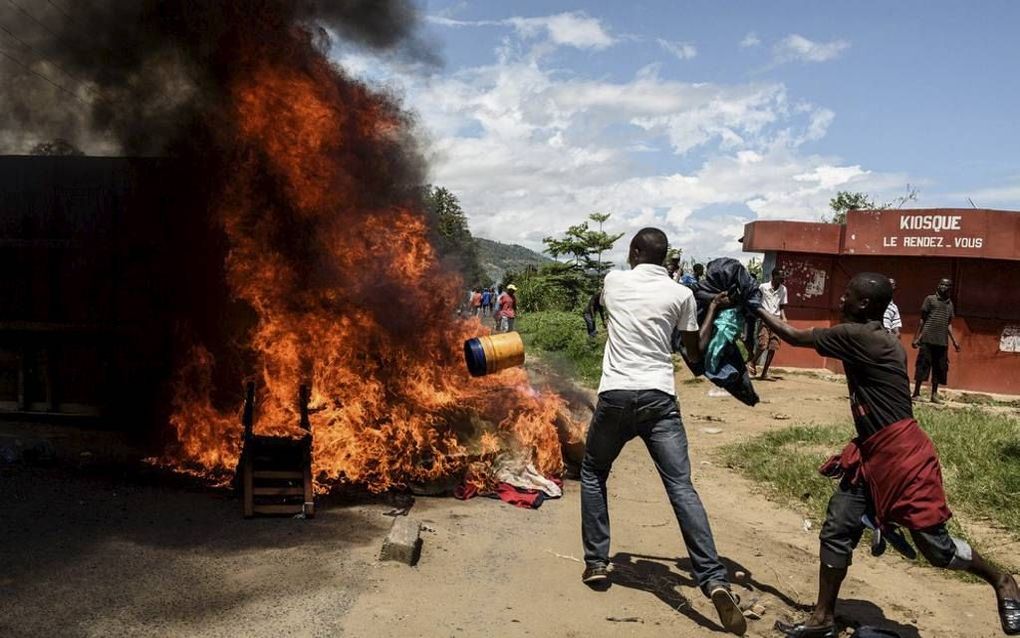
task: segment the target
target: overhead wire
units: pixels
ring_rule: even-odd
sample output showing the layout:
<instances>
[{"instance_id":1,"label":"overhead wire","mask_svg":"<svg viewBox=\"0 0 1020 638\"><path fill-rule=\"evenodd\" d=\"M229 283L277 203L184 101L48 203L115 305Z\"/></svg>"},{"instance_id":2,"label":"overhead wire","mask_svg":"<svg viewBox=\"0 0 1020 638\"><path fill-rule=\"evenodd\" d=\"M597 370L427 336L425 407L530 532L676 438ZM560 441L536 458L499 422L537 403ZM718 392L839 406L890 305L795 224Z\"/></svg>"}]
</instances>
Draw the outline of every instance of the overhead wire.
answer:
<instances>
[{"instance_id":1,"label":"overhead wire","mask_svg":"<svg viewBox=\"0 0 1020 638\"><path fill-rule=\"evenodd\" d=\"M28 73L45 81L64 93L66 93L84 106L89 106L77 94L58 83L49 77L33 69L2 49L0 49L0 54L20 67Z\"/></svg>"}]
</instances>

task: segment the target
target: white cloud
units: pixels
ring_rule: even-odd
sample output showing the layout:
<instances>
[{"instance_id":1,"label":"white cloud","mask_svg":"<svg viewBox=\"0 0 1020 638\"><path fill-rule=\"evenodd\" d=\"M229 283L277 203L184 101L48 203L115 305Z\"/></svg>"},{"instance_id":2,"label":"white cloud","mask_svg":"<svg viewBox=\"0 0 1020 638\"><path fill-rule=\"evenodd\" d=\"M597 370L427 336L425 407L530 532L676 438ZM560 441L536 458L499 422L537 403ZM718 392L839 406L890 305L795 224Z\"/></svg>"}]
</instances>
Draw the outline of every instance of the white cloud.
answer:
<instances>
[{"instance_id":1,"label":"white cloud","mask_svg":"<svg viewBox=\"0 0 1020 638\"><path fill-rule=\"evenodd\" d=\"M880 174L832 157L805 153L805 143L823 138L835 115L832 110L792 98L782 82L696 83L661 78L656 65L638 69L628 78L615 80L562 68L546 68L544 59L522 52L514 38L531 38L534 34L522 32L501 44L496 62L426 77L395 70L373 72L369 78L400 86L408 107L417 110L427 144L431 182L450 188L460 198L475 235L542 248L541 237L560 233L595 210L613 212L607 231L631 233L648 224L662 227L675 243L700 257L739 255L743 224L754 219L820 219L836 189L861 190L874 194L902 188L908 176ZM610 258L622 264L625 240Z\"/></svg>"},{"instance_id":2,"label":"white cloud","mask_svg":"<svg viewBox=\"0 0 1020 638\"><path fill-rule=\"evenodd\" d=\"M513 17L501 20L467 21L434 15L427 18L428 22L449 27L509 26L514 28L518 35L525 39L534 39L544 37L552 44L560 46L570 46L583 49L603 49L613 45L616 41L607 31L599 20L588 16L582 12L568 12L542 17Z\"/></svg>"},{"instance_id":3,"label":"white cloud","mask_svg":"<svg viewBox=\"0 0 1020 638\"><path fill-rule=\"evenodd\" d=\"M661 38L656 40L661 47L681 60L687 60L693 58L697 55L697 48L693 43L683 42L673 42Z\"/></svg>"},{"instance_id":4,"label":"white cloud","mask_svg":"<svg viewBox=\"0 0 1020 638\"><path fill-rule=\"evenodd\" d=\"M748 48L755 47L761 44L761 41L758 37L754 32L750 32L740 41L739 46L742 48Z\"/></svg>"},{"instance_id":5,"label":"white cloud","mask_svg":"<svg viewBox=\"0 0 1020 638\"><path fill-rule=\"evenodd\" d=\"M581 12L572 12L537 18L526 18L516 17L508 20L523 37L534 37L545 31L554 44L585 48L601 49L611 46L615 41L606 31L599 20L589 17Z\"/></svg>"},{"instance_id":6,"label":"white cloud","mask_svg":"<svg viewBox=\"0 0 1020 638\"><path fill-rule=\"evenodd\" d=\"M798 34L791 34L780 41L776 44L773 51L775 60L778 63L797 61L806 62L824 62L834 59L851 46L847 40L834 40L830 42L816 42Z\"/></svg>"}]
</instances>

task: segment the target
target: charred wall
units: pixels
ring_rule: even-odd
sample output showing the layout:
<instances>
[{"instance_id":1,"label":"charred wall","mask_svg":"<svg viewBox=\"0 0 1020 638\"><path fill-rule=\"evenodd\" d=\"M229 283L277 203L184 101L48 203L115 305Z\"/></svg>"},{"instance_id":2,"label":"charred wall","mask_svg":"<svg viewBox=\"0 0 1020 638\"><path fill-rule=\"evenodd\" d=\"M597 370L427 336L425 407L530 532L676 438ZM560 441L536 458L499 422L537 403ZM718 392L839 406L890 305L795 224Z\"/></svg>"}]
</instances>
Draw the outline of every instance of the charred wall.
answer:
<instances>
[{"instance_id":1,"label":"charred wall","mask_svg":"<svg viewBox=\"0 0 1020 638\"><path fill-rule=\"evenodd\" d=\"M201 207L202 196L182 183L179 163L170 160L118 158L2 156L0 160L0 276L0 412L11 414L96 416L115 426L152 433L149 425L165 420L169 378L181 342L198 335L218 344L229 342L231 330L244 330L244 312L231 304L223 276L224 242Z\"/></svg>"}]
</instances>

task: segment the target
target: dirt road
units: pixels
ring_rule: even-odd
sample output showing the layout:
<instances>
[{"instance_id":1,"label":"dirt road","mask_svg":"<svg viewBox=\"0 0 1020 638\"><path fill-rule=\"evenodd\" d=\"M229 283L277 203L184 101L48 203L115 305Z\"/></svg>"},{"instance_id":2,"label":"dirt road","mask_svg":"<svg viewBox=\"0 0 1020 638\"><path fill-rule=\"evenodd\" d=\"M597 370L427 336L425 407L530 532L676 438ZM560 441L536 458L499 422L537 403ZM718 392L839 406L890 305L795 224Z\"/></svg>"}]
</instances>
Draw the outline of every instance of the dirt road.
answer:
<instances>
[{"instance_id":1,"label":"dirt road","mask_svg":"<svg viewBox=\"0 0 1020 638\"><path fill-rule=\"evenodd\" d=\"M56 470L23 470L0 481L0 635L126 636L131 635L232 636L682 636L722 635L710 603L694 588L683 546L661 484L643 446L637 440L625 448L610 478L610 507L613 524L614 586L597 593L580 584L579 485L568 481L563 498L530 512L484 498L463 502L447 498L419 498L410 513L428 526L421 563L415 568L376 562L379 544L390 522L386 503L325 503L315 520L240 520L236 501L218 495L106 478L86 478ZM773 622L814 601L818 530L804 531L802 515L766 500L734 473L713 463L713 448L791 422L833 423L848 413L843 385L805 375L789 375L778 383L758 384L765 403L751 410L729 398L708 397L708 384L679 384L681 407L689 434L696 484L710 516L719 549L733 571L747 572L743 597L759 597L766 608L763 620L751 621L748 636L774 636ZM991 592L985 585L965 583L893 557L873 558L862 550L844 588L839 612L850 620L894 629L906 637L1000 636Z\"/></svg>"}]
</instances>

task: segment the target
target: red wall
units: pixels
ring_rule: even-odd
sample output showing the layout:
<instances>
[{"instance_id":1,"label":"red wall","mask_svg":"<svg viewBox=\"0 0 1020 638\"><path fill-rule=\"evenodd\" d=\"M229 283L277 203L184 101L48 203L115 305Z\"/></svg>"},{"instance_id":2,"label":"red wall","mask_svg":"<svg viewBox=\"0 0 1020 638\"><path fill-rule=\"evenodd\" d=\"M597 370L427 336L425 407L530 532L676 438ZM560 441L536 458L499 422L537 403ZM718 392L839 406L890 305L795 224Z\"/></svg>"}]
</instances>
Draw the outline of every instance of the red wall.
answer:
<instances>
[{"instance_id":1,"label":"red wall","mask_svg":"<svg viewBox=\"0 0 1020 638\"><path fill-rule=\"evenodd\" d=\"M869 271L884 273L896 279L898 287L894 299L900 309L904 323L901 341L908 353L909 372L912 380L916 355L910 343L919 323L919 310L924 298L933 293L939 279L948 276L954 280L953 299L957 315L953 322L953 329L962 347L960 354L950 350L949 388L1012 394L1020 394L1020 354L999 351L1000 338L1004 328L1009 325L1020 326L1020 262L1002 260L808 254L779 252L776 263L786 271L790 300L786 316L795 327L829 326L839 322L839 300L848 281L855 273ZM783 345L776 357L776 364L800 367L824 367L841 372L840 362L823 358L812 350Z\"/></svg>"}]
</instances>

